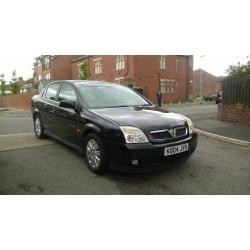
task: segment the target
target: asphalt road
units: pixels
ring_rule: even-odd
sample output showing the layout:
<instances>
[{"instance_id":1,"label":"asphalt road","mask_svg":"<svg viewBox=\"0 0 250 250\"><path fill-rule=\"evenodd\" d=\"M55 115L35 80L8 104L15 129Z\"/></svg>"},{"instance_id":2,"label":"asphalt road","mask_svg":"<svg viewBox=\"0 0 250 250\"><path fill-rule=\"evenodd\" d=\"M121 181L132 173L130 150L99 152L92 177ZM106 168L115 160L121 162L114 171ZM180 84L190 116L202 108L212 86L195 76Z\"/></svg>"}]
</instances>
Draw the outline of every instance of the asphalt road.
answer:
<instances>
[{"instance_id":1,"label":"asphalt road","mask_svg":"<svg viewBox=\"0 0 250 250\"><path fill-rule=\"evenodd\" d=\"M115 172L110 172L102 176L95 175L88 170L81 155L61 144L48 145L0 152L0 193L3 194L250 194L250 149L221 142L201 136L200 135L198 148L191 158L186 162L182 164L173 164L172 169L146 174L123 174Z\"/></svg>"},{"instance_id":2,"label":"asphalt road","mask_svg":"<svg viewBox=\"0 0 250 250\"><path fill-rule=\"evenodd\" d=\"M1 116L0 114L0 135L6 134L10 134L23 133L33 132L33 122L31 116L24 117L6 116Z\"/></svg>"},{"instance_id":3,"label":"asphalt road","mask_svg":"<svg viewBox=\"0 0 250 250\"><path fill-rule=\"evenodd\" d=\"M31 117L11 116L0 115L0 194L250 194L250 148L242 147L214 140L200 135L197 150L187 162L180 164L172 164L173 168L166 170L152 173L131 175L114 172L110 172L102 176L96 175L88 170L81 155L63 145L52 140L39 140L35 138L32 132L33 128ZM203 106L204 110L200 107L192 107L193 116L206 116L205 110L210 114L213 108L210 103L209 107ZM186 113L186 108L177 107L180 113ZM12 135L2 135L4 134L14 134Z\"/></svg>"},{"instance_id":4,"label":"asphalt road","mask_svg":"<svg viewBox=\"0 0 250 250\"><path fill-rule=\"evenodd\" d=\"M0 110L0 135L3 134L7 134L26 133L33 132L33 125L31 116L30 111L20 112L22 111L16 112L1 112ZM171 111L179 113L184 115L188 115L193 121L197 120L204 119L217 116L216 115L217 109L217 105L215 104L197 104L193 105L189 105L187 106L179 105L181 106L175 105L170 105L165 107Z\"/></svg>"},{"instance_id":5,"label":"asphalt road","mask_svg":"<svg viewBox=\"0 0 250 250\"><path fill-rule=\"evenodd\" d=\"M213 104L208 104L204 103L202 104L198 104L180 105L166 105L165 107L171 111L185 115L193 115L206 114L217 113L218 105L211 103Z\"/></svg>"}]
</instances>

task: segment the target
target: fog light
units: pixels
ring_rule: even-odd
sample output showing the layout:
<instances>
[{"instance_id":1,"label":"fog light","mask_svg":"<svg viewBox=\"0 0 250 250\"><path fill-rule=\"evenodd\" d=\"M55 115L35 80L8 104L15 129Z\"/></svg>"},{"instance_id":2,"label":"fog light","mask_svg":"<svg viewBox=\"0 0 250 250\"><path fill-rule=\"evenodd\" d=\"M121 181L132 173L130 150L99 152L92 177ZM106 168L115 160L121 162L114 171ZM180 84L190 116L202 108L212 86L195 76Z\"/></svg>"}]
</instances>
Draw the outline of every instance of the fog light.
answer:
<instances>
[{"instance_id":1,"label":"fog light","mask_svg":"<svg viewBox=\"0 0 250 250\"><path fill-rule=\"evenodd\" d=\"M138 160L136 159L134 160L132 160L132 165L138 165Z\"/></svg>"}]
</instances>

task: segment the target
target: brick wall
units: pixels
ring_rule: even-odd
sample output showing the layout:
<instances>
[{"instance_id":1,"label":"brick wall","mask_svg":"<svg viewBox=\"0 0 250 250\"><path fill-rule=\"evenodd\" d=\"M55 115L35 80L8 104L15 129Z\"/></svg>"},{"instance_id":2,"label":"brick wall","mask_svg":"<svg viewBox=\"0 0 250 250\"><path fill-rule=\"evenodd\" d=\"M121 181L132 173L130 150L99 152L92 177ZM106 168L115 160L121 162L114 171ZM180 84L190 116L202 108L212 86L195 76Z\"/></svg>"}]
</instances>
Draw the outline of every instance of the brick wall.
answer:
<instances>
[{"instance_id":1,"label":"brick wall","mask_svg":"<svg viewBox=\"0 0 250 250\"><path fill-rule=\"evenodd\" d=\"M33 95L34 97L34 93L25 93L27 94L22 94L6 96L1 96L0 99L0 107L9 107L23 109L30 109L31 107L31 100Z\"/></svg>"},{"instance_id":2,"label":"brick wall","mask_svg":"<svg viewBox=\"0 0 250 250\"><path fill-rule=\"evenodd\" d=\"M250 107L239 105L227 105L219 104L218 107L218 119L224 121L233 122L241 124L245 124L250 126Z\"/></svg>"},{"instance_id":3,"label":"brick wall","mask_svg":"<svg viewBox=\"0 0 250 250\"><path fill-rule=\"evenodd\" d=\"M192 87L190 83L193 78L192 69L193 71L192 57L171 55L166 56L166 69L160 69L160 55L131 55L125 56L125 69L117 71L115 69L115 62L116 56L112 55L95 55L90 58L74 61L72 63L72 79L78 79L78 65L82 63L87 63L89 66L90 76L90 80L97 80L111 82L117 82L117 79L124 78L124 80L120 80L120 84L129 83L133 83L134 87L143 88L145 96L155 103L157 102L156 98L156 94L159 89L159 79L169 79L174 80L174 93L172 94L165 93L163 97L163 102L174 102L187 100L188 97L192 96ZM94 60L101 57L102 69L102 74L96 75L94 71ZM176 60L178 60L178 70L176 73Z\"/></svg>"},{"instance_id":4,"label":"brick wall","mask_svg":"<svg viewBox=\"0 0 250 250\"><path fill-rule=\"evenodd\" d=\"M72 61L79 57L79 55L58 55L60 56L56 56L52 61L51 59L51 65L50 74L51 80L68 80L72 79L71 61Z\"/></svg>"}]
</instances>

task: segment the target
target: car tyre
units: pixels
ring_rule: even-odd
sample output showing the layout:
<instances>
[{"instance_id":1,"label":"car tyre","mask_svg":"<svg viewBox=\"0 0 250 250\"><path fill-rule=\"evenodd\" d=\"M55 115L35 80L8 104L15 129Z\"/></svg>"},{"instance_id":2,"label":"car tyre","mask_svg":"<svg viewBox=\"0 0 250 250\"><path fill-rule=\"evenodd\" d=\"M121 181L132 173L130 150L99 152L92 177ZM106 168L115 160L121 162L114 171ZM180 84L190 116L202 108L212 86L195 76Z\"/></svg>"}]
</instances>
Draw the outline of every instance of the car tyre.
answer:
<instances>
[{"instance_id":1,"label":"car tyre","mask_svg":"<svg viewBox=\"0 0 250 250\"><path fill-rule=\"evenodd\" d=\"M38 114L37 113L34 117L33 121L34 123L34 130L36 137L40 139L44 139L48 137L44 134L44 128L42 124L42 120L40 115Z\"/></svg>"},{"instance_id":2,"label":"car tyre","mask_svg":"<svg viewBox=\"0 0 250 250\"><path fill-rule=\"evenodd\" d=\"M84 151L84 158L89 169L93 172L97 174L101 174L108 170L108 164L107 155L105 151L105 148L103 143L98 135L94 133L89 133L86 137L84 141L83 149Z\"/></svg>"}]
</instances>

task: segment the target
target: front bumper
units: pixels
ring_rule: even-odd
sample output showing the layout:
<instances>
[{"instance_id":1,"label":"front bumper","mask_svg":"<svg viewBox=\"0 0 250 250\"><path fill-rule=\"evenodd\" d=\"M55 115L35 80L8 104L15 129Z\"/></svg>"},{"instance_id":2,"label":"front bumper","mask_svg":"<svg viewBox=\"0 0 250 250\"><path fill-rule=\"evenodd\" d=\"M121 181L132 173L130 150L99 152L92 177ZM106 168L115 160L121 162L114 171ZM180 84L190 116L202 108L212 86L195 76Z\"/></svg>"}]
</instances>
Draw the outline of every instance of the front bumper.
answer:
<instances>
[{"instance_id":1,"label":"front bumper","mask_svg":"<svg viewBox=\"0 0 250 250\"><path fill-rule=\"evenodd\" d=\"M116 170L128 172L146 172L171 167L170 163L174 161L175 163L186 159L195 151L197 144L198 137L196 132L194 133L187 138L177 141L171 143L159 144L153 144L149 143L143 144L121 144L107 143L109 161L110 163L110 168ZM189 151L169 156L164 156L164 148L167 147L183 144L184 143L189 143ZM132 164L132 160L137 160L139 164Z\"/></svg>"}]
</instances>

